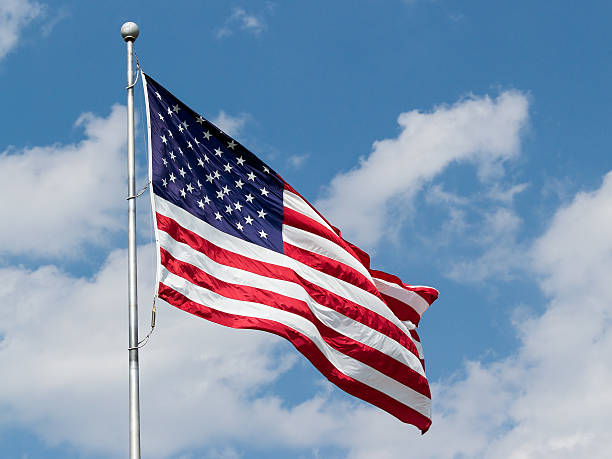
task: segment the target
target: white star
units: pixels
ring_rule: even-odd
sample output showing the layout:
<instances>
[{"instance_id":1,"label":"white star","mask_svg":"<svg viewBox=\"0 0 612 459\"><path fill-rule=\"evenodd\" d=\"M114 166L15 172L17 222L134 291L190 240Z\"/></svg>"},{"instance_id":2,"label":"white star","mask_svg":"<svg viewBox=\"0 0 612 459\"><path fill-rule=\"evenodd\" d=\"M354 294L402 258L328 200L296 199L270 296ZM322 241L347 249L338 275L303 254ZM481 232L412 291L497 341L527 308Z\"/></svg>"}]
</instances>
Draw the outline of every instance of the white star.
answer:
<instances>
[{"instance_id":1,"label":"white star","mask_svg":"<svg viewBox=\"0 0 612 459\"><path fill-rule=\"evenodd\" d=\"M183 125L185 129L187 129L189 125L188 125L186 121L183 121L181 124Z\"/></svg>"},{"instance_id":2,"label":"white star","mask_svg":"<svg viewBox=\"0 0 612 459\"><path fill-rule=\"evenodd\" d=\"M163 121L164 121L164 119L162 115L160 114L162 113L158 113L159 118Z\"/></svg>"},{"instance_id":3,"label":"white star","mask_svg":"<svg viewBox=\"0 0 612 459\"><path fill-rule=\"evenodd\" d=\"M246 161L241 157L237 158L237 161L239 165L244 165L242 164Z\"/></svg>"},{"instance_id":4,"label":"white star","mask_svg":"<svg viewBox=\"0 0 612 459\"><path fill-rule=\"evenodd\" d=\"M197 179L197 184L198 188L200 188L201 190L202 186L202 185L200 181L198 180Z\"/></svg>"},{"instance_id":5,"label":"white star","mask_svg":"<svg viewBox=\"0 0 612 459\"><path fill-rule=\"evenodd\" d=\"M187 186L187 190L191 193L193 192L194 188L191 184L190 182Z\"/></svg>"},{"instance_id":6,"label":"white star","mask_svg":"<svg viewBox=\"0 0 612 459\"><path fill-rule=\"evenodd\" d=\"M184 130L182 125L180 123L178 126L178 129L182 134L183 130Z\"/></svg>"},{"instance_id":7,"label":"white star","mask_svg":"<svg viewBox=\"0 0 612 459\"><path fill-rule=\"evenodd\" d=\"M200 143L197 139L198 138L194 137L194 140L197 145L201 144Z\"/></svg>"},{"instance_id":8,"label":"white star","mask_svg":"<svg viewBox=\"0 0 612 459\"><path fill-rule=\"evenodd\" d=\"M246 195L246 201L250 203L253 201L254 197L249 193L250 194Z\"/></svg>"},{"instance_id":9,"label":"white star","mask_svg":"<svg viewBox=\"0 0 612 459\"><path fill-rule=\"evenodd\" d=\"M156 94L157 98L161 100L161 96L158 91L155 91L155 96Z\"/></svg>"},{"instance_id":10,"label":"white star","mask_svg":"<svg viewBox=\"0 0 612 459\"><path fill-rule=\"evenodd\" d=\"M218 212L216 212L215 215L215 219L217 220L221 220L222 218L221 214Z\"/></svg>"},{"instance_id":11,"label":"white star","mask_svg":"<svg viewBox=\"0 0 612 459\"><path fill-rule=\"evenodd\" d=\"M183 153L181 148L179 147L178 149L180 154L183 156Z\"/></svg>"},{"instance_id":12,"label":"white star","mask_svg":"<svg viewBox=\"0 0 612 459\"><path fill-rule=\"evenodd\" d=\"M176 178L172 172L169 177L169 180L174 183L176 179Z\"/></svg>"},{"instance_id":13,"label":"white star","mask_svg":"<svg viewBox=\"0 0 612 459\"><path fill-rule=\"evenodd\" d=\"M229 164L231 163L227 163L224 167L224 168L226 172L231 172L232 168L233 167Z\"/></svg>"},{"instance_id":14,"label":"white star","mask_svg":"<svg viewBox=\"0 0 612 459\"><path fill-rule=\"evenodd\" d=\"M253 219L250 215L247 215L247 217L245 217L245 222L248 224L252 225Z\"/></svg>"},{"instance_id":15,"label":"white star","mask_svg":"<svg viewBox=\"0 0 612 459\"><path fill-rule=\"evenodd\" d=\"M210 182L211 183L213 182L213 178L212 174L208 174L207 176L206 174L206 181Z\"/></svg>"},{"instance_id":16,"label":"white star","mask_svg":"<svg viewBox=\"0 0 612 459\"><path fill-rule=\"evenodd\" d=\"M228 143L228 148L233 149L234 149L234 148L237 144L232 138L231 142Z\"/></svg>"},{"instance_id":17,"label":"white star","mask_svg":"<svg viewBox=\"0 0 612 459\"><path fill-rule=\"evenodd\" d=\"M222 150L219 148L218 148L214 150L216 155L220 157L221 157L222 153Z\"/></svg>"},{"instance_id":18,"label":"white star","mask_svg":"<svg viewBox=\"0 0 612 459\"><path fill-rule=\"evenodd\" d=\"M249 172L251 173L247 174L248 176L248 180L254 181L256 177L254 173L253 172Z\"/></svg>"},{"instance_id":19,"label":"white star","mask_svg":"<svg viewBox=\"0 0 612 459\"><path fill-rule=\"evenodd\" d=\"M163 143L166 144L167 144L167 140L165 136L163 135L161 136L160 136Z\"/></svg>"},{"instance_id":20,"label":"white star","mask_svg":"<svg viewBox=\"0 0 612 459\"><path fill-rule=\"evenodd\" d=\"M188 162L187 165L188 169L192 172L192 168Z\"/></svg>"},{"instance_id":21,"label":"white star","mask_svg":"<svg viewBox=\"0 0 612 459\"><path fill-rule=\"evenodd\" d=\"M165 166L167 166L167 164L168 164L166 159L164 158L162 158L162 160Z\"/></svg>"},{"instance_id":22,"label":"white star","mask_svg":"<svg viewBox=\"0 0 612 459\"><path fill-rule=\"evenodd\" d=\"M265 187L260 190L262 195L266 197L267 197L267 196L269 192Z\"/></svg>"},{"instance_id":23,"label":"white star","mask_svg":"<svg viewBox=\"0 0 612 459\"><path fill-rule=\"evenodd\" d=\"M167 181L164 177L162 180L162 183L165 188L166 186L167 188Z\"/></svg>"},{"instance_id":24,"label":"white star","mask_svg":"<svg viewBox=\"0 0 612 459\"><path fill-rule=\"evenodd\" d=\"M171 153L169 154L171 159L172 160L174 161L176 157L173 152L169 152Z\"/></svg>"},{"instance_id":25,"label":"white star","mask_svg":"<svg viewBox=\"0 0 612 459\"><path fill-rule=\"evenodd\" d=\"M202 125L204 122L205 121L203 117L202 116L198 116L197 120L195 121L198 123Z\"/></svg>"},{"instance_id":26,"label":"white star","mask_svg":"<svg viewBox=\"0 0 612 459\"><path fill-rule=\"evenodd\" d=\"M231 214L233 210L232 206L231 205L227 205L225 209L226 213Z\"/></svg>"},{"instance_id":27,"label":"white star","mask_svg":"<svg viewBox=\"0 0 612 459\"><path fill-rule=\"evenodd\" d=\"M267 238L267 233L264 233L266 232L262 230L259 232L260 238L268 239Z\"/></svg>"},{"instance_id":28,"label":"white star","mask_svg":"<svg viewBox=\"0 0 612 459\"><path fill-rule=\"evenodd\" d=\"M258 213L258 217L264 219L267 214L262 208L261 210L256 213Z\"/></svg>"},{"instance_id":29,"label":"white star","mask_svg":"<svg viewBox=\"0 0 612 459\"><path fill-rule=\"evenodd\" d=\"M238 202L237 201L234 205L235 209L241 211L243 206Z\"/></svg>"},{"instance_id":30,"label":"white star","mask_svg":"<svg viewBox=\"0 0 612 459\"><path fill-rule=\"evenodd\" d=\"M264 165L263 170L264 172L268 173L271 171L265 166Z\"/></svg>"},{"instance_id":31,"label":"white star","mask_svg":"<svg viewBox=\"0 0 612 459\"><path fill-rule=\"evenodd\" d=\"M171 131L169 129L168 131L168 135L173 138L173 135Z\"/></svg>"},{"instance_id":32,"label":"white star","mask_svg":"<svg viewBox=\"0 0 612 459\"><path fill-rule=\"evenodd\" d=\"M225 194L229 195L230 191L230 189L226 186L225 185L222 189Z\"/></svg>"},{"instance_id":33,"label":"white star","mask_svg":"<svg viewBox=\"0 0 612 459\"><path fill-rule=\"evenodd\" d=\"M224 196L224 195L223 191L219 190L218 192L217 190L216 196L217 194L217 198L222 200Z\"/></svg>"},{"instance_id":34,"label":"white star","mask_svg":"<svg viewBox=\"0 0 612 459\"><path fill-rule=\"evenodd\" d=\"M173 105L173 110L175 113L179 113L178 112L180 109L179 105L177 103L174 107Z\"/></svg>"},{"instance_id":35,"label":"white star","mask_svg":"<svg viewBox=\"0 0 612 459\"><path fill-rule=\"evenodd\" d=\"M173 112L172 111L169 106L167 109L167 113L170 115L172 115Z\"/></svg>"},{"instance_id":36,"label":"white star","mask_svg":"<svg viewBox=\"0 0 612 459\"><path fill-rule=\"evenodd\" d=\"M191 142L188 141L187 146L188 148L193 149L193 147L191 143Z\"/></svg>"},{"instance_id":37,"label":"white star","mask_svg":"<svg viewBox=\"0 0 612 459\"><path fill-rule=\"evenodd\" d=\"M210 132L208 131L206 131L203 135L205 139L205 140L209 140L211 136Z\"/></svg>"},{"instance_id":38,"label":"white star","mask_svg":"<svg viewBox=\"0 0 612 459\"><path fill-rule=\"evenodd\" d=\"M210 202L211 202L209 197L207 196L204 197L204 201L206 204L210 204Z\"/></svg>"},{"instance_id":39,"label":"white star","mask_svg":"<svg viewBox=\"0 0 612 459\"><path fill-rule=\"evenodd\" d=\"M240 178L239 180L235 182L237 188L238 188L242 189L242 187L244 184L241 180Z\"/></svg>"},{"instance_id":40,"label":"white star","mask_svg":"<svg viewBox=\"0 0 612 459\"><path fill-rule=\"evenodd\" d=\"M204 162L205 160L208 164L209 160L209 159L207 155L205 154L203 158L204 158Z\"/></svg>"},{"instance_id":41,"label":"white star","mask_svg":"<svg viewBox=\"0 0 612 459\"><path fill-rule=\"evenodd\" d=\"M187 174L186 173L182 167L180 170L179 168L179 173L181 176L181 177L185 178L183 177Z\"/></svg>"},{"instance_id":42,"label":"white star","mask_svg":"<svg viewBox=\"0 0 612 459\"><path fill-rule=\"evenodd\" d=\"M181 188L180 193L184 199L186 197L186 193L183 188L182 190Z\"/></svg>"},{"instance_id":43,"label":"white star","mask_svg":"<svg viewBox=\"0 0 612 459\"><path fill-rule=\"evenodd\" d=\"M239 221L236 225L239 230L241 231L243 230L243 226Z\"/></svg>"},{"instance_id":44,"label":"white star","mask_svg":"<svg viewBox=\"0 0 612 459\"><path fill-rule=\"evenodd\" d=\"M204 167L204 163L201 158L198 158L198 165L202 167Z\"/></svg>"},{"instance_id":45,"label":"white star","mask_svg":"<svg viewBox=\"0 0 612 459\"><path fill-rule=\"evenodd\" d=\"M214 171L213 175L215 179L219 179L220 177L220 175L218 171Z\"/></svg>"},{"instance_id":46,"label":"white star","mask_svg":"<svg viewBox=\"0 0 612 459\"><path fill-rule=\"evenodd\" d=\"M201 198L198 202L198 206L203 209L205 205L203 201L202 200Z\"/></svg>"}]
</instances>

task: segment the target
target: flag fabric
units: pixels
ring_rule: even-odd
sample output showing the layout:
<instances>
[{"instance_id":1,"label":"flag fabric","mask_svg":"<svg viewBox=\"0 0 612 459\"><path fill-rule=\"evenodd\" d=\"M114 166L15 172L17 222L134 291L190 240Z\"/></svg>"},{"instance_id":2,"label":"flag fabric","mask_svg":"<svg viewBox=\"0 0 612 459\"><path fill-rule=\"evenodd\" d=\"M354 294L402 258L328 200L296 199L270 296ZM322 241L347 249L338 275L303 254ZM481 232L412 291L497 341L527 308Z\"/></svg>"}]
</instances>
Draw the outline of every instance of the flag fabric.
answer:
<instances>
[{"instance_id":1,"label":"flag fabric","mask_svg":"<svg viewBox=\"0 0 612 459\"><path fill-rule=\"evenodd\" d=\"M158 249L158 296L178 308L225 326L263 330L286 338L328 379L343 390L382 409L425 432L431 424L431 399L417 327L422 314L439 294L434 288L407 285L395 276L370 268L369 255L343 239L339 230L333 226L274 170L235 140L188 107L150 77L143 74L148 123L151 193Z\"/></svg>"}]
</instances>

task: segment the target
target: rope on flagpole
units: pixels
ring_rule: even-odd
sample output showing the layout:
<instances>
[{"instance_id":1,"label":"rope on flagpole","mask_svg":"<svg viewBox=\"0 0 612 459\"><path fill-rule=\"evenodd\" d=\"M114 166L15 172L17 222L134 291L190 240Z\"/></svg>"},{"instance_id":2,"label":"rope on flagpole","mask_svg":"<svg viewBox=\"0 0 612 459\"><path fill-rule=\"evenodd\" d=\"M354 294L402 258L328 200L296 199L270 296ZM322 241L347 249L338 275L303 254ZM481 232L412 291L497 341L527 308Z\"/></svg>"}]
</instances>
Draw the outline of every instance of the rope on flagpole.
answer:
<instances>
[{"instance_id":1,"label":"rope on flagpole","mask_svg":"<svg viewBox=\"0 0 612 459\"><path fill-rule=\"evenodd\" d=\"M133 54L136 60L136 70L135 72L136 76L134 82L130 85L126 86L126 90L128 90L134 87L136 84L138 80L141 68L139 63L139 59L138 58L135 50L133 48Z\"/></svg>"},{"instance_id":2,"label":"rope on flagpole","mask_svg":"<svg viewBox=\"0 0 612 459\"><path fill-rule=\"evenodd\" d=\"M149 180L145 185L139 192L134 195L126 197L126 200L134 199L141 196L147 189L151 183Z\"/></svg>"},{"instance_id":3,"label":"rope on flagpole","mask_svg":"<svg viewBox=\"0 0 612 459\"><path fill-rule=\"evenodd\" d=\"M151 327L149 332L143 339L138 342L137 346L128 348L128 350L140 349L145 346L148 342L154 330L156 322L156 303L157 295L155 295L153 299L152 313L151 318Z\"/></svg>"}]
</instances>

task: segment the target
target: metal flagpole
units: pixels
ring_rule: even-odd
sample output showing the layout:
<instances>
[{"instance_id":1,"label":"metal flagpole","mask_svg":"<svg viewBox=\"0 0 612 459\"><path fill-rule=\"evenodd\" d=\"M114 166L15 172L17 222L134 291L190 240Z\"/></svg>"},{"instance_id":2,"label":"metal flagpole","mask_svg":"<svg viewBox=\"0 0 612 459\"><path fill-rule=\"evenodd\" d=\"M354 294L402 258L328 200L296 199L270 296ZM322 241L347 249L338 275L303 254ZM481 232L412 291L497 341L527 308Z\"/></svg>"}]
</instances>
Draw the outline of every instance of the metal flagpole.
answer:
<instances>
[{"instance_id":1,"label":"metal flagpole","mask_svg":"<svg viewBox=\"0 0 612 459\"><path fill-rule=\"evenodd\" d=\"M139 368L138 343L137 286L136 230L135 175L135 144L134 121L134 97L133 44L139 34L139 27L133 22L125 22L121 28L121 34L127 46L127 122L128 134L127 138L128 150L128 284L129 310L129 409L130 459L140 459L140 424L139 401Z\"/></svg>"}]
</instances>

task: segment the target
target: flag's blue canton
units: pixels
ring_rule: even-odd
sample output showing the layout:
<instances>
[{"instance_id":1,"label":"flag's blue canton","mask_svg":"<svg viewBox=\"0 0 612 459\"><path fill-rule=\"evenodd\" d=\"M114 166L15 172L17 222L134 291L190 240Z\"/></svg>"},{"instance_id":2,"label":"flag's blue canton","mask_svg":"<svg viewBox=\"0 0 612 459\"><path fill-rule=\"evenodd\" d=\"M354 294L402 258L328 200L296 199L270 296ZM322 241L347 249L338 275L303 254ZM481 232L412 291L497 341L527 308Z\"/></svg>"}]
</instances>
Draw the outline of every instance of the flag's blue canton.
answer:
<instances>
[{"instance_id":1,"label":"flag's blue canton","mask_svg":"<svg viewBox=\"0 0 612 459\"><path fill-rule=\"evenodd\" d=\"M153 192L226 233L282 253L283 190L284 184L274 171L254 155L211 123L190 109L152 79L145 75L147 84L151 134Z\"/></svg>"}]
</instances>

